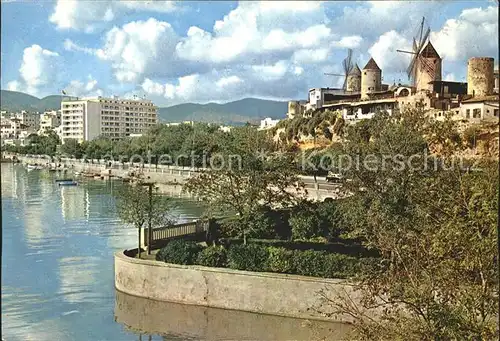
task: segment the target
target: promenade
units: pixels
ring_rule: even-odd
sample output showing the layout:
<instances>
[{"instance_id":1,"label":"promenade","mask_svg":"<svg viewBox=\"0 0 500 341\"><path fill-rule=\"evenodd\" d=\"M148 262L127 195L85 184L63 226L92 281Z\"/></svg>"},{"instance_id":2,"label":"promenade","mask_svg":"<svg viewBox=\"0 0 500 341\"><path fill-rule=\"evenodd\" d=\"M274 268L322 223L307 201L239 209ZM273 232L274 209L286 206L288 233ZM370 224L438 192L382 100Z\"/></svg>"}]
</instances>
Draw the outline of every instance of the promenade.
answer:
<instances>
[{"instance_id":1,"label":"promenade","mask_svg":"<svg viewBox=\"0 0 500 341\"><path fill-rule=\"evenodd\" d=\"M50 159L36 156L16 156L24 164L36 164L44 166L54 167L59 165L63 168L79 172L85 172L108 177L117 177L121 178L130 176L130 174L139 175L149 181L160 184L160 189L164 189L169 193L172 189L172 185L176 187L180 193L182 185L192 176L205 169L197 168L166 165L144 164L93 159L85 161L78 159L62 158L60 162L54 163ZM339 198L341 191L341 187L337 184L328 183L325 177L299 176L307 192L307 197L312 200L322 201L327 198Z\"/></svg>"}]
</instances>

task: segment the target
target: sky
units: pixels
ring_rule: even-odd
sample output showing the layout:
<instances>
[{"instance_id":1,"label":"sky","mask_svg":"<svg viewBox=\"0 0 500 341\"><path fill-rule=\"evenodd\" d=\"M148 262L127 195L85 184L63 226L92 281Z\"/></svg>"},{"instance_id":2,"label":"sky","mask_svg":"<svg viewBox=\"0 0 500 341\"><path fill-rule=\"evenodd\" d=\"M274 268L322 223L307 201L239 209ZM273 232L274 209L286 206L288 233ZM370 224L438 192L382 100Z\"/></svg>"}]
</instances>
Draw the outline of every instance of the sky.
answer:
<instances>
[{"instance_id":1,"label":"sky","mask_svg":"<svg viewBox=\"0 0 500 341\"><path fill-rule=\"evenodd\" d=\"M423 16L431 30L430 40L443 59L443 79L466 82L467 59L474 56L493 56L498 66L498 2L490 0L474 1L325 1L243 1L239 2L223 1L202 2L196 1L91 1L61 0L55 1L1 0L1 89L25 92L38 97L65 92L74 96L146 96L158 105L165 106L188 102L200 103L215 102L221 103L249 97L275 100L306 99L308 89L316 87L340 87L344 81L342 77L327 76L323 73L343 73L342 61L351 47L354 60L361 69L372 56L382 69L383 82L389 84L408 81L406 70L411 55L399 53L395 49L411 49L412 38L416 35Z\"/></svg>"}]
</instances>

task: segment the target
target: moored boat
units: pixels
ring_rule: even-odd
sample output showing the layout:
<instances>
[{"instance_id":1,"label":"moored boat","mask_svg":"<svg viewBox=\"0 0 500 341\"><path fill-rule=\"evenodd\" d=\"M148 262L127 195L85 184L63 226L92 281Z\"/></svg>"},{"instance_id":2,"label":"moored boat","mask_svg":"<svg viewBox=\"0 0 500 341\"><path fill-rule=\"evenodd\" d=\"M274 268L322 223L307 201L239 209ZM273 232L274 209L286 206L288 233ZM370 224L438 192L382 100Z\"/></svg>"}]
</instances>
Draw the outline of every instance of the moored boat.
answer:
<instances>
[{"instance_id":1,"label":"moored boat","mask_svg":"<svg viewBox=\"0 0 500 341\"><path fill-rule=\"evenodd\" d=\"M65 182L73 182L74 180L70 178L68 179L56 179L55 181L56 183Z\"/></svg>"},{"instance_id":2,"label":"moored boat","mask_svg":"<svg viewBox=\"0 0 500 341\"><path fill-rule=\"evenodd\" d=\"M74 181L64 181L66 182L62 181L64 182L59 182L58 185L61 186L77 186L78 184L78 182Z\"/></svg>"}]
</instances>

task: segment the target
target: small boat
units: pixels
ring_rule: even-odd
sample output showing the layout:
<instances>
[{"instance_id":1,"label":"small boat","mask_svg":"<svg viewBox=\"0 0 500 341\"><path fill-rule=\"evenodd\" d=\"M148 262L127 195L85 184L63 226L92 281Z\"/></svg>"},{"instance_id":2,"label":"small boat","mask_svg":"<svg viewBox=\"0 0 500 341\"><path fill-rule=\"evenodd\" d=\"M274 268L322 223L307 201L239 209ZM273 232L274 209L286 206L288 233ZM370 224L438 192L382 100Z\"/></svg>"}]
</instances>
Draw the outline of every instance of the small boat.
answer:
<instances>
[{"instance_id":1,"label":"small boat","mask_svg":"<svg viewBox=\"0 0 500 341\"><path fill-rule=\"evenodd\" d=\"M56 183L63 182L72 182L75 180L71 179L56 179L55 181Z\"/></svg>"},{"instance_id":2,"label":"small boat","mask_svg":"<svg viewBox=\"0 0 500 341\"><path fill-rule=\"evenodd\" d=\"M59 182L58 185L61 186L77 186L78 184L78 182L74 181L68 181L64 182Z\"/></svg>"},{"instance_id":3,"label":"small boat","mask_svg":"<svg viewBox=\"0 0 500 341\"><path fill-rule=\"evenodd\" d=\"M82 172L76 171L74 171L74 175L78 176L82 175Z\"/></svg>"},{"instance_id":4,"label":"small boat","mask_svg":"<svg viewBox=\"0 0 500 341\"><path fill-rule=\"evenodd\" d=\"M27 169L30 170L42 170L43 168L42 166L34 165L29 165L31 164L27 165Z\"/></svg>"}]
</instances>

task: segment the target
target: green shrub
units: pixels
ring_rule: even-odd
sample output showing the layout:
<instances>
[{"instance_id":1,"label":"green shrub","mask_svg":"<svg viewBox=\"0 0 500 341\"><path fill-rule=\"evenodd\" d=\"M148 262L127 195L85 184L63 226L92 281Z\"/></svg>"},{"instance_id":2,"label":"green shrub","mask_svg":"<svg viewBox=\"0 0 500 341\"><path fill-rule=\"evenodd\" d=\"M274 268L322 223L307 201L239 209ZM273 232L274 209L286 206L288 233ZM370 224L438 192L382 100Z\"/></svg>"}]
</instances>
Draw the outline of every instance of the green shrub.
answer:
<instances>
[{"instance_id":1,"label":"green shrub","mask_svg":"<svg viewBox=\"0 0 500 341\"><path fill-rule=\"evenodd\" d=\"M293 256L293 266L296 274L306 276L325 277L325 260L327 253L323 251L314 251L310 250L304 251L299 251L295 250Z\"/></svg>"},{"instance_id":2,"label":"green shrub","mask_svg":"<svg viewBox=\"0 0 500 341\"><path fill-rule=\"evenodd\" d=\"M321 222L319 216L313 211L309 210L299 211L293 212L289 220L292 232L292 239L307 239L319 236L321 235Z\"/></svg>"},{"instance_id":3,"label":"green shrub","mask_svg":"<svg viewBox=\"0 0 500 341\"><path fill-rule=\"evenodd\" d=\"M190 265L194 264L199 254L202 249L202 247L195 242L192 241L178 240L171 241L163 248L156 254L156 260L163 261L169 263L177 264Z\"/></svg>"},{"instance_id":4,"label":"green shrub","mask_svg":"<svg viewBox=\"0 0 500 341\"><path fill-rule=\"evenodd\" d=\"M196 263L203 266L214 267L226 267L227 263L227 252L225 248L220 246L211 246L204 249L199 253L197 258Z\"/></svg>"},{"instance_id":5,"label":"green shrub","mask_svg":"<svg viewBox=\"0 0 500 341\"><path fill-rule=\"evenodd\" d=\"M324 271L323 276L331 278L345 278L354 276L358 272L360 259L353 257L345 255L339 254L328 254L325 256Z\"/></svg>"},{"instance_id":6,"label":"green shrub","mask_svg":"<svg viewBox=\"0 0 500 341\"><path fill-rule=\"evenodd\" d=\"M280 273L294 273L294 262L293 264L294 253L292 250L288 250L283 248L272 247L268 247L268 258L267 262L269 271Z\"/></svg>"},{"instance_id":7,"label":"green shrub","mask_svg":"<svg viewBox=\"0 0 500 341\"><path fill-rule=\"evenodd\" d=\"M253 271L267 271L268 251L266 247L260 245L252 244L245 245L235 245L231 246L228 252L228 266L233 269Z\"/></svg>"}]
</instances>

